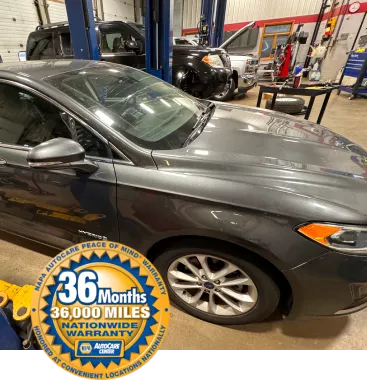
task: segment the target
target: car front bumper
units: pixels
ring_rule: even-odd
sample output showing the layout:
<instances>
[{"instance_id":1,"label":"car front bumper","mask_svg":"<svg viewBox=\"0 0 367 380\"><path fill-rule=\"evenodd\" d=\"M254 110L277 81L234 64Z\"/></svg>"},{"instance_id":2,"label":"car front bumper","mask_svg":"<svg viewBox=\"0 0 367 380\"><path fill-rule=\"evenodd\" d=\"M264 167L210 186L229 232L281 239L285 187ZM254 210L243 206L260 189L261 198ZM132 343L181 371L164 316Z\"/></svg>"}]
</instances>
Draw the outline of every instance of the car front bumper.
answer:
<instances>
[{"instance_id":1,"label":"car front bumper","mask_svg":"<svg viewBox=\"0 0 367 380\"><path fill-rule=\"evenodd\" d=\"M240 92L245 90L246 91L252 88L257 85L258 80L258 76L257 72L252 72L254 73L246 73L239 76L238 81L238 91Z\"/></svg>"},{"instance_id":2,"label":"car front bumper","mask_svg":"<svg viewBox=\"0 0 367 380\"><path fill-rule=\"evenodd\" d=\"M231 69L227 68L222 68L224 69L212 69L211 72L211 77L210 82L212 83L213 87L212 94L206 97L208 97L220 94L224 91L226 85L230 80L232 76L232 72Z\"/></svg>"},{"instance_id":3,"label":"car front bumper","mask_svg":"<svg viewBox=\"0 0 367 380\"><path fill-rule=\"evenodd\" d=\"M293 296L293 302L288 315L290 319L302 317L319 316L339 316L353 313L367 307L367 256L359 255L348 255L334 251L329 251L318 258L289 270L282 272L291 284Z\"/></svg>"}]
</instances>

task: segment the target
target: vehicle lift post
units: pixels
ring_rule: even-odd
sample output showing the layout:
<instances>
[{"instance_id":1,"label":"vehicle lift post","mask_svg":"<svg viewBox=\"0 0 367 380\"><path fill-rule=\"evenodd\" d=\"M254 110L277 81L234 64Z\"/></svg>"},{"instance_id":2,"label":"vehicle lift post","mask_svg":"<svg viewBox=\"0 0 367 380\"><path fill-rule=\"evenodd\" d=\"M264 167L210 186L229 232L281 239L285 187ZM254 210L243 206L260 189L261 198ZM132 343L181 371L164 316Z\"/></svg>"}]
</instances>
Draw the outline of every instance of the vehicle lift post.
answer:
<instances>
[{"instance_id":1,"label":"vehicle lift post","mask_svg":"<svg viewBox=\"0 0 367 380\"><path fill-rule=\"evenodd\" d=\"M74 49L74 54L76 59L95 60L99 60L99 49L97 41L94 18L92 0L65 0L66 7L73 49Z\"/></svg>"},{"instance_id":2,"label":"vehicle lift post","mask_svg":"<svg viewBox=\"0 0 367 380\"><path fill-rule=\"evenodd\" d=\"M172 49L173 39L173 0L144 0L142 3L142 12L145 28L146 71L150 74L164 80L169 83L172 83L172 67L173 53Z\"/></svg>"},{"instance_id":3,"label":"vehicle lift post","mask_svg":"<svg viewBox=\"0 0 367 380\"><path fill-rule=\"evenodd\" d=\"M226 10L227 0L217 0L215 19L214 28L212 39L212 43L211 46L214 47L218 47L222 44L223 40L224 30L225 16Z\"/></svg>"},{"instance_id":4,"label":"vehicle lift post","mask_svg":"<svg viewBox=\"0 0 367 380\"><path fill-rule=\"evenodd\" d=\"M199 35L199 45L209 46L211 44L213 20L213 12L215 1L211 0L202 0L201 5L201 14L199 24L200 22Z\"/></svg>"}]
</instances>

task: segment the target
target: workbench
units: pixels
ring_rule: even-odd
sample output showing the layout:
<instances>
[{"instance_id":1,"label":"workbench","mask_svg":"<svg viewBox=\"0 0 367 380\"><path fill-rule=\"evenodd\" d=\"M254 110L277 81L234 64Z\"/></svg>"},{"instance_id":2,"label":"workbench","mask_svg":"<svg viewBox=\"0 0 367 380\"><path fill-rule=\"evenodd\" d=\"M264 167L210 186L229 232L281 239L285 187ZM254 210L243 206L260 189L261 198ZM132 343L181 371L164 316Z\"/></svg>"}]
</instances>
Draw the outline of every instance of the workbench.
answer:
<instances>
[{"instance_id":1,"label":"workbench","mask_svg":"<svg viewBox=\"0 0 367 380\"><path fill-rule=\"evenodd\" d=\"M317 124L320 124L327 106L331 93L337 87L320 87L319 89L313 88L306 88L308 87L312 87L315 85L307 84L302 84L299 88L276 86L263 85L259 85L260 88L256 108L261 106L262 97L264 93L271 93L273 94L271 106L271 110L273 110L275 105L276 97L280 94L299 96L305 96L310 97L309 103L301 114L305 115L304 119L308 120L312 110L316 96L325 95L325 97L317 120Z\"/></svg>"}]
</instances>

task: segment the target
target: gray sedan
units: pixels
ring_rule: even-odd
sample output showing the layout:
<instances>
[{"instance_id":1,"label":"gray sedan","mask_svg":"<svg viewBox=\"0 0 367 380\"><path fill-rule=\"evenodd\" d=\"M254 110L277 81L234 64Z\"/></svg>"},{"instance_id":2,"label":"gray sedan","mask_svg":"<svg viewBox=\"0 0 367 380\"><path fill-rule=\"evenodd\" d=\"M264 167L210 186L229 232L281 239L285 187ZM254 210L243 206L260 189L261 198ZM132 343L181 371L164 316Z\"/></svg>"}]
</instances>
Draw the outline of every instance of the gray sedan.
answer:
<instances>
[{"instance_id":1,"label":"gray sedan","mask_svg":"<svg viewBox=\"0 0 367 380\"><path fill-rule=\"evenodd\" d=\"M235 105L200 101L145 73L132 68L107 63L76 61L37 61L8 66L0 65L0 228L60 249L85 240L105 239L122 242L140 251L153 261L166 282L172 301L187 312L206 321L223 324L240 324L263 320L277 309L291 318L308 315L330 316L350 313L365 308L367 301L367 204L366 200L367 152L347 139L321 126L280 113Z\"/></svg>"}]
</instances>

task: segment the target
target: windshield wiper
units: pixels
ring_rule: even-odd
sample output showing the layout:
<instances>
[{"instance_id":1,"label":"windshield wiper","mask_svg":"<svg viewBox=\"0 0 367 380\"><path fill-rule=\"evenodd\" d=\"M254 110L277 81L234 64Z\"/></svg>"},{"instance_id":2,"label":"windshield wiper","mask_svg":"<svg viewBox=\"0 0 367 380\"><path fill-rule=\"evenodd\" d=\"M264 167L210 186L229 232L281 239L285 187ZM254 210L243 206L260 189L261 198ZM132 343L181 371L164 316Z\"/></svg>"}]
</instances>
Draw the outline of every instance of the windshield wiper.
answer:
<instances>
[{"instance_id":1,"label":"windshield wiper","mask_svg":"<svg viewBox=\"0 0 367 380\"><path fill-rule=\"evenodd\" d=\"M183 145L183 147L185 147L190 144L193 140L199 136L207 124L210 119L215 108L215 104L211 103L202 113L201 115L195 124L192 131L188 137Z\"/></svg>"}]
</instances>

